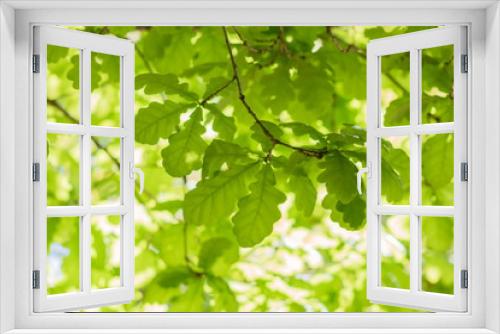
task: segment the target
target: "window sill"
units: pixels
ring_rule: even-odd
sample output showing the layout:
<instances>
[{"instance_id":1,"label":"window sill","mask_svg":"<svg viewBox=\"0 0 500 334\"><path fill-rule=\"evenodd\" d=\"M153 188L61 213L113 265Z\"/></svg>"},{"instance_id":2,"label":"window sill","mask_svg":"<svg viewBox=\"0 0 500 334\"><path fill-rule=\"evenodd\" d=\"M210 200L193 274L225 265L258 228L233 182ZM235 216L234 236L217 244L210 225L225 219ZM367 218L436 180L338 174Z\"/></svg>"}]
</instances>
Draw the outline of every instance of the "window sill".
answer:
<instances>
[{"instance_id":1,"label":"window sill","mask_svg":"<svg viewBox=\"0 0 500 334\"><path fill-rule=\"evenodd\" d=\"M5 334L85 334L177 334L239 334L311 334L383 334L394 334L398 333L419 334L490 334L495 334L495 332L484 328L456 329L451 328L449 329L358 329L352 328L350 329L136 329L132 330L116 329L18 329L5 332Z\"/></svg>"},{"instance_id":2,"label":"window sill","mask_svg":"<svg viewBox=\"0 0 500 334\"><path fill-rule=\"evenodd\" d=\"M397 334L406 334L449 334L495 334L495 332L484 328L456 329L452 328L448 329L357 329L353 328L349 329L266 329L261 329L136 329L132 330L116 329L18 329L9 331L4 334L85 334L177 334L248 334L340 334Z\"/></svg>"}]
</instances>

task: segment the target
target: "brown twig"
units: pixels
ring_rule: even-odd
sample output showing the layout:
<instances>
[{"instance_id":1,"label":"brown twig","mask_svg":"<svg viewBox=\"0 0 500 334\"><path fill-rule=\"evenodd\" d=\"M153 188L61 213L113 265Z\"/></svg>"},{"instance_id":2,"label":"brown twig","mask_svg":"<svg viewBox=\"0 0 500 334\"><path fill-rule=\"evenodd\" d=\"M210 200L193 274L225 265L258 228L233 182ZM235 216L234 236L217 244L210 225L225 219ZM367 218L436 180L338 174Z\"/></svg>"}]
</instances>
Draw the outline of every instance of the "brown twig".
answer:
<instances>
[{"instance_id":1,"label":"brown twig","mask_svg":"<svg viewBox=\"0 0 500 334\"><path fill-rule=\"evenodd\" d=\"M247 111L261 129L266 137L271 141L272 145L280 145L302 153L304 155L321 159L324 155L328 153L327 148L321 149L312 149L294 146L281 140L277 138L269 131L261 120L260 120L247 101L243 89L241 81L239 76L238 69L236 62L232 53L231 44L230 44L227 31L225 27L222 27L228 52L232 67L233 73L233 78L236 83L239 95L239 99Z\"/></svg>"},{"instance_id":2,"label":"brown twig","mask_svg":"<svg viewBox=\"0 0 500 334\"><path fill-rule=\"evenodd\" d=\"M47 104L53 107L64 115L67 119L71 121L75 124L79 124L79 120L72 116L57 100L51 99L47 99ZM120 168L120 161L104 146L95 138L91 136L91 139L99 150L102 150L110 159L119 170ZM144 188L144 194L151 199L155 197Z\"/></svg>"},{"instance_id":3,"label":"brown twig","mask_svg":"<svg viewBox=\"0 0 500 334\"><path fill-rule=\"evenodd\" d=\"M77 125L80 121L73 116L56 100L51 99L47 99L47 104L51 106L60 111L63 115ZM94 143L98 149L103 150L106 154L113 162L118 168L120 168L120 164L119 160L115 157L114 157L112 153L98 141L95 137L91 137L91 139Z\"/></svg>"},{"instance_id":4,"label":"brown twig","mask_svg":"<svg viewBox=\"0 0 500 334\"><path fill-rule=\"evenodd\" d=\"M219 93L226 88L232 83L235 81L235 77L233 76L231 79L213 92L208 95L202 100L199 103L200 106L206 105L205 104Z\"/></svg>"}]
</instances>

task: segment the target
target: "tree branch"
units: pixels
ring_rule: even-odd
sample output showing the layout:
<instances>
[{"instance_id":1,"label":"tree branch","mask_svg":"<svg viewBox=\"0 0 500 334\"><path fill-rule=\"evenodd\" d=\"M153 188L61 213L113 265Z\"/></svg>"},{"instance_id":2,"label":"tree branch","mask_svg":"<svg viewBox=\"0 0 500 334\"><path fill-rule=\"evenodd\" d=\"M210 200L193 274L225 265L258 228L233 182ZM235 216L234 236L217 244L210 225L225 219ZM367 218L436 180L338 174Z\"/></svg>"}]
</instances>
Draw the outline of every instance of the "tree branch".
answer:
<instances>
[{"instance_id":1,"label":"tree branch","mask_svg":"<svg viewBox=\"0 0 500 334\"><path fill-rule=\"evenodd\" d=\"M365 50L353 44L348 43L342 40L337 36L334 33L331 26L325 27L327 35L334 45L339 51L343 53L347 53L351 52L355 54L364 59L366 59L366 54ZM409 94L408 90L393 76L389 73L383 73L392 83L405 93Z\"/></svg>"},{"instance_id":2,"label":"tree branch","mask_svg":"<svg viewBox=\"0 0 500 334\"><path fill-rule=\"evenodd\" d=\"M242 42L243 47L244 46L251 52L260 54L264 52L269 51L278 43L279 39L279 37L275 39L274 39L270 41L272 42L267 45L258 47L259 46L250 45L240 32L236 27L231 27L238 37Z\"/></svg>"},{"instance_id":3,"label":"tree branch","mask_svg":"<svg viewBox=\"0 0 500 334\"><path fill-rule=\"evenodd\" d=\"M51 106L60 111L63 115L77 125L80 121L74 117L56 100L51 99L47 99L47 104ZM91 136L91 140L93 141L97 148L103 150L105 153L112 161L118 168L120 168L120 164L119 160L115 157L114 157L112 153L98 141L95 137Z\"/></svg>"},{"instance_id":4,"label":"tree branch","mask_svg":"<svg viewBox=\"0 0 500 334\"><path fill-rule=\"evenodd\" d=\"M205 104L219 93L226 88L233 82L236 80L234 76L227 82L213 92L209 94L209 95L199 102L200 107L201 106L204 106Z\"/></svg>"},{"instance_id":5,"label":"tree branch","mask_svg":"<svg viewBox=\"0 0 500 334\"><path fill-rule=\"evenodd\" d=\"M366 56L366 52L361 48L360 48L353 44L350 44L342 40L335 35L332 30L333 27L329 26L326 26L325 28L327 35L333 43L338 50L343 53L346 53L353 52L363 57L364 59ZM345 45L344 47L342 44L343 42Z\"/></svg>"},{"instance_id":6,"label":"tree branch","mask_svg":"<svg viewBox=\"0 0 500 334\"><path fill-rule=\"evenodd\" d=\"M260 120L247 101L242 86L238 71L237 65L233 55L226 28L222 27L225 39L227 49L231 63L233 72L233 78L236 83L239 95L239 99L247 111L261 129L266 137L268 137L273 145L280 145L302 153L304 155L321 159L324 155L328 152L326 148L317 150L294 146L288 143L284 142L277 138L265 127L264 123Z\"/></svg>"},{"instance_id":7,"label":"tree branch","mask_svg":"<svg viewBox=\"0 0 500 334\"><path fill-rule=\"evenodd\" d=\"M136 50L137 54L141 59L147 70L151 73L153 73L154 72L152 67L148 60L146 58L144 54L140 48L136 45L135 48L135 52Z\"/></svg>"},{"instance_id":8,"label":"tree branch","mask_svg":"<svg viewBox=\"0 0 500 334\"><path fill-rule=\"evenodd\" d=\"M72 116L57 100L51 99L47 99L47 105L51 106L60 112L69 120L75 124L79 124L79 120ZM92 140L98 149L102 150L110 159L117 168L120 169L120 161L104 146L98 141L95 137L91 136L91 140ZM146 190L144 190L144 194L151 199L155 197Z\"/></svg>"}]
</instances>

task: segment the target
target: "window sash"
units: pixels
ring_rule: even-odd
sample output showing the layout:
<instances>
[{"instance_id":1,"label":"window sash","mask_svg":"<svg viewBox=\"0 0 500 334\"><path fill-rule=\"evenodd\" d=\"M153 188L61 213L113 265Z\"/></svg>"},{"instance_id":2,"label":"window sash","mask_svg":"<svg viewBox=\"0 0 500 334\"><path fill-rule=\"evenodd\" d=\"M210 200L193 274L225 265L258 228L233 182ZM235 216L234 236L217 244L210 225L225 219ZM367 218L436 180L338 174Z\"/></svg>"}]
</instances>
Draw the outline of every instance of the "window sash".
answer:
<instances>
[{"instance_id":1,"label":"window sash","mask_svg":"<svg viewBox=\"0 0 500 334\"><path fill-rule=\"evenodd\" d=\"M367 217L368 223L367 258L368 282L367 294L369 299L375 302L392 305L443 311L458 311L463 312L467 310L467 290L460 287L461 271L467 269L467 184L460 179L460 162L467 162L466 126L467 114L467 75L461 72L461 55L466 53L466 27L446 27L375 40L368 44L367 55L367 163L372 168L367 184ZM454 45L454 121L449 123L427 124L419 124L421 101L421 71L420 50L445 45ZM454 275L454 295L448 295L421 291L421 243L420 220L421 216L452 216L454 220L454 238L453 253ZM419 135L453 133L454 137L454 207L428 206L420 205L421 181L421 164ZM405 290L385 287L381 287L381 234L380 219L383 214L401 214L410 215L410 290ZM410 126L385 127L381 125L380 95L381 81L381 57L402 52L410 52ZM380 141L383 136L408 136L410 140L410 205L381 205L381 154Z\"/></svg>"},{"instance_id":2,"label":"window sash","mask_svg":"<svg viewBox=\"0 0 500 334\"><path fill-rule=\"evenodd\" d=\"M40 163L40 182L34 182L34 258L33 269L40 272L40 289L34 289L34 312L57 311L65 311L128 302L133 298L134 292L133 280L134 264L134 232L133 221L134 179L128 168L133 168L134 144L134 113L133 109L134 89L134 45L127 40L53 27L41 26L34 29L34 54L40 54L40 72L33 75L34 85L34 161ZM46 108L47 45L55 45L80 50L80 124L68 124L47 122ZM80 259L79 263L80 281L80 291L61 294L47 295L47 217L80 217ZM75 206L47 206L46 157L46 142L47 134L67 134L80 136L80 204ZM120 72L121 126L117 128L91 125L90 90L90 80L91 70L90 59L92 51L120 57ZM120 287L95 290L91 288L91 215L121 215L120 238ZM120 203L116 205L92 205L91 196L91 144L93 136L116 138L120 138Z\"/></svg>"}]
</instances>

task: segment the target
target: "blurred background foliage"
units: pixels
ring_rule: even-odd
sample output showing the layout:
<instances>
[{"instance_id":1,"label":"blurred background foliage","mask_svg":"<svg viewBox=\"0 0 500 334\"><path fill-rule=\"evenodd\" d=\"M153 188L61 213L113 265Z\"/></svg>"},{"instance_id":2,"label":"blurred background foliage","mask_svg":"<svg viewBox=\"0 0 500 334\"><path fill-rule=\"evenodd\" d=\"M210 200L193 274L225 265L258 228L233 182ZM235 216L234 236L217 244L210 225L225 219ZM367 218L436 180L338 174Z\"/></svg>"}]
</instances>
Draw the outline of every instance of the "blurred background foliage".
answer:
<instances>
[{"instance_id":1,"label":"blurred background foliage","mask_svg":"<svg viewBox=\"0 0 500 334\"><path fill-rule=\"evenodd\" d=\"M144 194L136 193L135 226L135 298L130 304L101 307L98 311L119 312L347 312L413 311L371 303L366 297L366 259L365 198L356 192L356 171L365 164L366 44L370 40L429 28L420 27L105 27L71 27L85 31L131 39L135 44L136 106L136 163L146 174ZM79 123L79 51L49 45L48 54L48 120L54 122ZM422 51L423 76L422 123L453 121L453 48L444 47ZM449 218L429 217L422 221L423 257L423 290L450 294L453 289L453 221ZM52 218L48 222L49 294L78 290L78 219ZM428 205L449 205L453 200L453 135L436 135L422 138L422 202ZM73 205L79 201L79 139L66 135L48 136L48 205ZM120 126L119 58L92 52L91 117L93 125ZM409 286L409 217L394 216L382 218L382 285L405 288ZM119 283L119 217L92 217L92 287L112 287ZM399 54L382 58L382 118L385 126L409 124L409 54ZM113 204L119 197L120 144L107 138L92 138L92 204ZM383 138L382 143L382 198L388 204L407 204L409 196L409 163L408 138Z\"/></svg>"}]
</instances>

